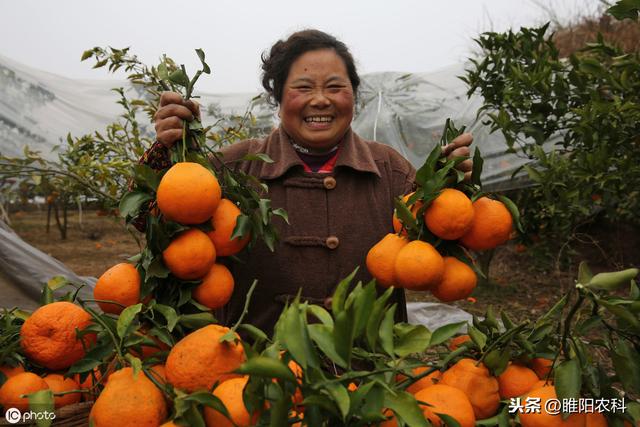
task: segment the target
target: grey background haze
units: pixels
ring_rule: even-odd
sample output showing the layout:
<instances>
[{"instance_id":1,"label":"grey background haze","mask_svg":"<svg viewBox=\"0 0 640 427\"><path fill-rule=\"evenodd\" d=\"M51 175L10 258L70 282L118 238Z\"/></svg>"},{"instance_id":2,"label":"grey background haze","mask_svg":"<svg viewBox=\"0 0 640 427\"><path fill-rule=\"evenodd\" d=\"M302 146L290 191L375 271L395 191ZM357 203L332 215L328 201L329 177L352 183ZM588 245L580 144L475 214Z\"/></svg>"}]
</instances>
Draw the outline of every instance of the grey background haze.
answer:
<instances>
[{"instance_id":1,"label":"grey background haze","mask_svg":"<svg viewBox=\"0 0 640 427\"><path fill-rule=\"evenodd\" d=\"M124 0L95 1L89 0L48 1L24 0L0 0L0 53L26 65L71 78L94 79L113 79L105 70L92 70L90 63L80 63L82 51L95 46L130 47L146 64L154 64L163 52L186 66L188 71L199 65L193 49L202 47L213 70L213 76L206 76L197 83L201 90L216 93L259 92L260 55L277 40L298 29L313 27L332 33L348 45L357 61L360 74L381 71L426 72L464 61L473 48L472 38L487 30L502 31L510 27L539 24L549 19L547 8L563 21L579 12L592 12L602 2L598 0L500 0L377 1L324 0L317 2L286 0L257 1L227 0L212 1Z\"/></svg>"}]
</instances>

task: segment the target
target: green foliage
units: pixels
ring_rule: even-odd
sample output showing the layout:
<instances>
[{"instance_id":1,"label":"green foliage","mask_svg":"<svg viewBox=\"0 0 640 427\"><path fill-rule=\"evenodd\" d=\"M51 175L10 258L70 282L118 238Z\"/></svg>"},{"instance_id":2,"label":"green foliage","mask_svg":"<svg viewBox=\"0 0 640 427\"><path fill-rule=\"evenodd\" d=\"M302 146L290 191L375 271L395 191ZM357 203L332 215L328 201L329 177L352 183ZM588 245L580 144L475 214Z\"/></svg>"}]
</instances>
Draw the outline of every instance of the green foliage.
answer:
<instances>
[{"instance_id":1,"label":"green foliage","mask_svg":"<svg viewBox=\"0 0 640 427\"><path fill-rule=\"evenodd\" d=\"M545 245L557 248L573 239L577 227L601 215L612 221L629 221L637 223L640 203L640 57L636 54L625 54L617 48L609 45L600 37L569 58L560 58L548 30L548 24L538 28L522 28L519 32L484 33L476 41L482 49L482 58L472 60L473 65L462 78L469 86L468 95L478 91L485 100L479 114L484 116L492 132L499 131L505 136L508 152L516 153L531 160L524 169L535 186L519 192L517 202L524 215L524 230L529 235L539 235Z\"/></svg>"}]
</instances>

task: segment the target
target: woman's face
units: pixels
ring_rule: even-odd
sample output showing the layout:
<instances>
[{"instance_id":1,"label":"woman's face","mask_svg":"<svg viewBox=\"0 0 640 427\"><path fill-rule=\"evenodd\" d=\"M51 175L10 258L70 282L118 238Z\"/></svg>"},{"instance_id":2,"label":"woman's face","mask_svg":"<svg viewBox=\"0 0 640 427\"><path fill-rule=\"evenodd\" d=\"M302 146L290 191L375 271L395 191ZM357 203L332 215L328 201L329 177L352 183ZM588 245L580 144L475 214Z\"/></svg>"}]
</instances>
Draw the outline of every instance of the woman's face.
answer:
<instances>
[{"instance_id":1,"label":"woman's face","mask_svg":"<svg viewBox=\"0 0 640 427\"><path fill-rule=\"evenodd\" d=\"M352 86L343 60L331 48L305 52L293 62L283 88L282 99L280 106L280 116L283 129L299 144L314 151L326 151L339 143L350 125L353 117L354 97Z\"/></svg>"}]
</instances>

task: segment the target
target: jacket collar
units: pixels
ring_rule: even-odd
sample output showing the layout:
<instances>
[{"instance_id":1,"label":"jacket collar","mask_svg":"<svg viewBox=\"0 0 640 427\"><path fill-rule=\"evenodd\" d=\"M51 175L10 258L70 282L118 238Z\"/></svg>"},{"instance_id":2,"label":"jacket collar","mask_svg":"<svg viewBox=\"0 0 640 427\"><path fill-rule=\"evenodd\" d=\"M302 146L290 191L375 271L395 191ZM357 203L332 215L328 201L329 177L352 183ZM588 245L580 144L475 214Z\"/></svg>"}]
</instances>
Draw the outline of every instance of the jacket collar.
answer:
<instances>
[{"instance_id":1,"label":"jacket collar","mask_svg":"<svg viewBox=\"0 0 640 427\"><path fill-rule=\"evenodd\" d=\"M303 168L303 163L289 141L289 137L280 126L279 128L274 130L266 139L263 150L273 161L273 163L263 163L260 173L260 179L274 179L279 177L286 173L290 168L298 166ZM357 171L373 173L381 177L381 175L369 145L349 128L340 144L338 156L335 167L349 167Z\"/></svg>"}]
</instances>

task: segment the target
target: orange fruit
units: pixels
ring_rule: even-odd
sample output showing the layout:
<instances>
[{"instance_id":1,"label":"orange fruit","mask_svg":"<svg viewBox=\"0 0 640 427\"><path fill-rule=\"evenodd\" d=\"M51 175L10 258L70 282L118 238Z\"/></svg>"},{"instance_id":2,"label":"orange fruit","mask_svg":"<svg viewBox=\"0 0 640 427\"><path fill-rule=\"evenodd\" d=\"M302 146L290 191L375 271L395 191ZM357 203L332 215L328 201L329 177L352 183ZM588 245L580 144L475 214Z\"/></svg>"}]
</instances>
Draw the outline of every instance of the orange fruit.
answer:
<instances>
[{"instance_id":1,"label":"orange fruit","mask_svg":"<svg viewBox=\"0 0 640 427\"><path fill-rule=\"evenodd\" d=\"M168 382L175 387L191 393L197 390L210 390L216 381L220 381L239 376L231 372L239 367L245 361L245 354L241 342L220 342L220 338L228 332L229 328L218 325L208 325L187 335L174 346L168 355L165 366Z\"/></svg>"},{"instance_id":2,"label":"orange fruit","mask_svg":"<svg viewBox=\"0 0 640 427\"><path fill-rule=\"evenodd\" d=\"M585 427L608 427L608 423L606 418L603 413L597 412L590 413L585 413Z\"/></svg>"},{"instance_id":3,"label":"orange fruit","mask_svg":"<svg viewBox=\"0 0 640 427\"><path fill-rule=\"evenodd\" d=\"M24 367L20 365L14 367L7 365L3 365L1 366L0 367L0 371L3 375L4 373L5 379L6 379L10 378L20 373L21 373L25 372Z\"/></svg>"},{"instance_id":4,"label":"orange fruit","mask_svg":"<svg viewBox=\"0 0 640 427\"><path fill-rule=\"evenodd\" d=\"M439 370L435 370L426 376L423 377L406 388L407 392L414 394L423 389L434 385L438 383L440 378L442 374ZM417 376L428 370L432 368L428 366L422 366L413 369L412 371L414 376Z\"/></svg>"},{"instance_id":5,"label":"orange fruit","mask_svg":"<svg viewBox=\"0 0 640 427\"><path fill-rule=\"evenodd\" d=\"M470 295L477 285L477 277L473 269L463 262L454 257L447 256L443 258L444 266L444 272L441 281L431 290L434 296L443 302L450 302L465 299Z\"/></svg>"},{"instance_id":6,"label":"orange fruit","mask_svg":"<svg viewBox=\"0 0 640 427\"><path fill-rule=\"evenodd\" d=\"M223 198L220 202L211 219L211 224L213 228L208 234L216 249L217 256L228 256L237 254L246 246L250 239L249 234L242 238L237 237L232 240L230 240L237 222L237 219L242 213L238 207L231 201Z\"/></svg>"},{"instance_id":7,"label":"orange fruit","mask_svg":"<svg viewBox=\"0 0 640 427\"><path fill-rule=\"evenodd\" d=\"M421 405L425 418L429 420L434 427L439 427L443 425L441 418L437 415L439 413L448 415L455 419L459 423L461 427L474 427L476 419L472 405L465 393L458 389L447 385L440 384L436 384L432 386L422 389L415 394L416 400L427 403L432 406Z\"/></svg>"},{"instance_id":8,"label":"orange fruit","mask_svg":"<svg viewBox=\"0 0 640 427\"><path fill-rule=\"evenodd\" d=\"M241 377L228 379L219 384L213 392L213 394L220 399L226 408L232 421L229 420L226 416L210 407L205 406L204 411L205 422L207 427L249 427L255 425L259 414L250 415L244 404L243 397L243 391L248 381L248 376Z\"/></svg>"},{"instance_id":9,"label":"orange fruit","mask_svg":"<svg viewBox=\"0 0 640 427\"><path fill-rule=\"evenodd\" d=\"M107 427L118 426L122 427L149 426L159 426L167 418L167 406L162 392L141 371L134 375L132 368L126 367L111 374L108 381L92 407L89 417L95 427Z\"/></svg>"},{"instance_id":10,"label":"orange fruit","mask_svg":"<svg viewBox=\"0 0 640 427\"><path fill-rule=\"evenodd\" d=\"M199 279L207 274L215 262L216 256L215 247L207 235L203 231L193 228L180 233L163 252L163 259L165 264L174 275L180 279L187 280L192 280Z\"/></svg>"},{"instance_id":11,"label":"orange fruit","mask_svg":"<svg viewBox=\"0 0 640 427\"><path fill-rule=\"evenodd\" d=\"M395 209L394 214L392 220L393 228L396 233L400 233L404 236L408 235L407 234L406 230L403 229L403 224L397 216ZM418 210L422 207L423 203L420 201L416 201L410 208L411 213L412 213L414 218L416 218ZM408 201L408 199L415 193L413 192L403 196L403 200L406 205Z\"/></svg>"},{"instance_id":12,"label":"orange fruit","mask_svg":"<svg viewBox=\"0 0 640 427\"><path fill-rule=\"evenodd\" d=\"M45 376L43 379L47 384L49 389L54 393L69 392L67 391L77 390L81 387L79 385L73 378L66 378L62 375L53 373ZM54 404L56 409L61 407L80 402L81 398L81 393L71 393L58 396L54 396Z\"/></svg>"},{"instance_id":13,"label":"orange fruit","mask_svg":"<svg viewBox=\"0 0 640 427\"><path fill-rule=\"evenodd\" d=\"M453 351L460 347L464 342L471 341L470 335L466 334L462 334L464 335L459 335L452 338L449 343L448 348L452 351Z\"/></svg>"},{"instance_id":14,"label":"orange fruit","mask_svg":"<svg viewBox=\"0 0 640 427\"><path fill-rule=\"evenodd\" d=\"M442 239L449 240L455 240L463 236L471 227L474 216L474 209L471 200L462 192L458 190L450 188L446 188L436 197L426 209L424 215L425 224L430 231L436 236Z\"/></svg>"},{"instance_id":15,"label":"orange fruit","mask_svg":"<svg viewBox=\"0 0 640 427\"><path fill-rule=\"evenodd\" d=\"M545 409L546 402L552 399L557 399L556 391L554 386L545 386L531 391L525 395L525 399L530 398L540 399L540 411L525 413L526 412L519 413L520 423L523 427L584 427L586 422L584 413L572 413L567 419L563 420L560 414L553 415L548 413Z\"/></svg>"},{"instance_id":16,"label":"orange fruit","mask_svg":"<svg viewBox=\"0 0 640 427\"><path fill-rule=\"evenodd\" d=\"M80 307L68 302L54 302L38 308L23 324L20 332L22 349L29 359L51 370L59 370L67 368L85 356L83 345L89 347L95 340L95 334L87 334L79 341L76 336L76 330L82 330L91 324L92 319L90 314Z\"/></svg>"},{"instance_id":17,"label":"orange fruit","mask_svg":"<svg viewBox=\"0 0 640 427\"><path fill-rule=\"evenodd\" d=\"M200 224L211 218L221 199L221 189L217 179L213 173L200 164L191 162L181 162L174 165L165 173L160 182L157 191L157 206L167 219L183 224Z\"/></svg>"},{"instance_id":18,"label":"orange fruit","mask_svg":"<svg viewBox=\"0 0 640 427\"><path fill-rule=\"evenodd\" d=\"M384 237L370 249L366 257L366 265L369 272L376 280L379 285L385 287L396 286L395 274L394 273L395 259L402 248L409 243L407 239L396 234L390 233Z\"/></svg>"},{"instance_id":19,"label":"orange fruit","mask_svg":"<svg viewBox=\"0 0 640 427\"><path fill-rule=\"evenodd\" d=\"M406 244L398 253L394 265L394 275L398 286L412 290L427 290L432 288L438 284L443 277L444 269L444 262L442 257L432 245L422 241L416 240Z\"/></svg>"},{"instance_id":20,"label":"orange fruit","mask_svg":"<svg viewBox=\"0 0 640 427\"><path fill-rule=\"evenodd\" d=\"M169 421L159 426L162 427L184 427L181 425L177 424L173 421Z\"/></svg>"},{"instance_id":21,"label":"orange fruit","mask_svg":"<svg viewBox=\"0 0 640 427\"><path fill-rule=\"evenodd\" d=\"M538 376L538 378L542 379L546 379L553 367L553 360L541 357L533 358L530 363L531 367Z\"/></svg>"},{"instance_id":22,"label":"orange fruit","mask_svg":"<svg viewBox=\"0 0 640 427\"><path fill-rule=\"evenodd\" d=\"M93 294L96 300L104 300L115 301L123 306L102 302L97 303L104 313L120 314L124 308L136 304L140 301L140 292L141 280L140 275L136 268L132 264L126 263L119 263L112 267L102 274L96 283Z\"/></svg>"},{"instance_id":23,"label":"orange fruit","mask_svg":"<svg viewBox=\"0 0 640 427\"><path fill-rule=\"evenodd\" d=\"M469 249L477 251L492 249L506 242L510 237L513 224L513 220L509 211L502 202L485 197L481 197L473 203L474 213L474 218L471 227L468 232L459 239L462 245Z\"/></svg>"},{"instance_id":24,"label":"orange fruit","mask_svg":"<svg viewBox=\"0 0 640 427\"><path fill-rule=\"evenodd\" d=\"M8 379L0 388L0 405L6 409L15 408L23 412L29 410L29 404L28 397L19 397L26 394L31 394L41 390L45 390L49 388L46 382L36 374L28 372L22 372Z\"/></svg>"},{"instance_id":25,"label":"orange fruit","mask_svg":"<svg viewBox=\"0 0 640 427\"><path fill-rule=\"evenodd\" d=\"M193 299L211 309L215 309L220 308L227 304L233 294L234 286L234 280L233 276L227 267L221 264L214 264L207 274L203 278L201 284L196 287L192 292Z\"/></svg>"},{"instance_id":26,"label":"orange fruit","mask_svg":"<svg viewBox=\"0 0 640 427\"><path fill-rule=\"evenodd\" d=\"M521 396L531 390L539 380L537 375L533 370L521 365L510 363L503 373L498 376L499 390L500 396L503 398L509 398Z\"/></svg>"},{"instance_id":27,"label":"orange fruit","mask_svg":"<svg viewBox=\"0 0 640 427\"><path fill-rule=\"evenodd\" d=\"M499 385L497 379L490 375L489 371L483 363L478 364L475 360L466 358L459 361L443 373L439 384L448 385L459 389L466 394L473 407L475 415L477 419L484 419L493 416L497 411L500 404Z\"/></svg>"}]
</instances>

